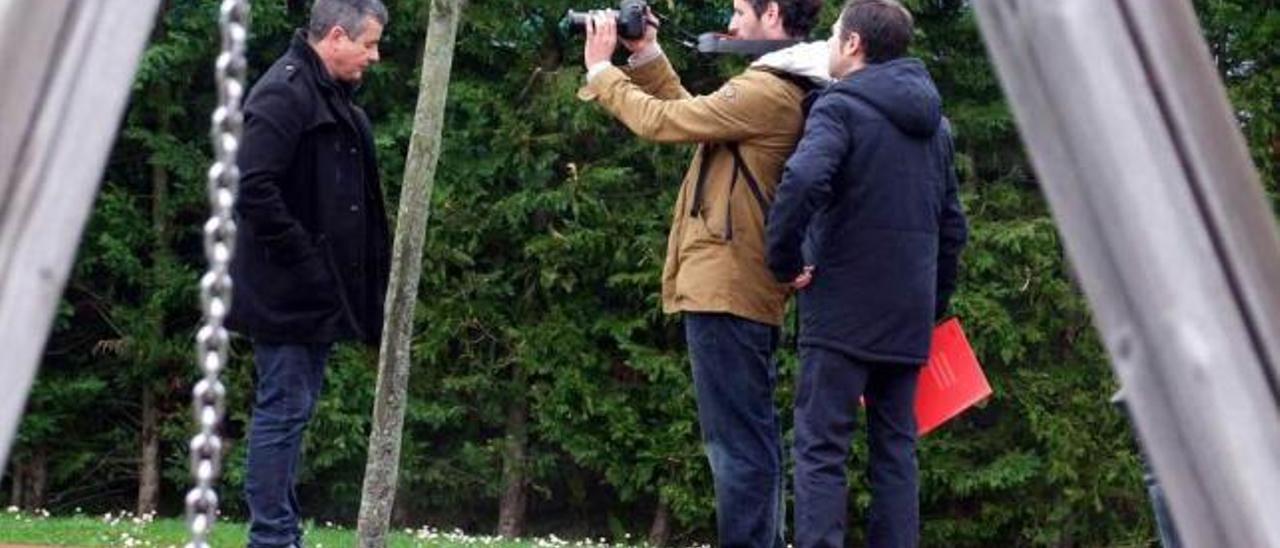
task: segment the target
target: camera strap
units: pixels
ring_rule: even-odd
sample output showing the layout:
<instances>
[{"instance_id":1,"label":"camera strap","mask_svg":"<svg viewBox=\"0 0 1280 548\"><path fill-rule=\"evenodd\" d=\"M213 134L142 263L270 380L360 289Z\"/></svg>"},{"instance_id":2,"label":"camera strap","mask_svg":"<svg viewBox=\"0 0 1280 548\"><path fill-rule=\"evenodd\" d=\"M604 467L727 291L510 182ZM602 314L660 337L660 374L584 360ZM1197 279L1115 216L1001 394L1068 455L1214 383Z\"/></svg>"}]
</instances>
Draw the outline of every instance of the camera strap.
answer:
<instances>
[{"instance_id":1,"label":"camera strap","mask_svg":"<svg viewBox=\"0 0 1280 548\"><path fill-rule=\"evenodd\" d=\"M769 203L758 180L751 171L742 156L737 142L724 145L730 150L734 161L732 177L729 188L726 206L726 227L724 236L726 240L733 240L732 198L740 175L746 180L750 191L761 209L763 216L767 220L769 209ZM703 143L699 164L699 172L694 188L693 203L690 210L690 216L699 218L703 209L705 183L707 178L711 159L718 145L711 143Z\"/></svg>"},{"instance_id":2,"label":"camera strap","mask_svg":"<svg viewBox=\"0 0 1280 548\"><path fill-rule=\"evenodd\" d=\"M698 35L696 49L699 53L710 54L722 54L741 55L751 57L757 57L801 43L799 40L743 40L727 39L722 33L709 32Z\"/></svg>"},{"instance_id":3,"label":"camera strap","mask_svg":"<svg viewBox=\"0 0 1280 548\"><path fill-rule=\"evenodd\" d=\"M728 146L734 157L735 161L735 183L736 181L736 173L741 172L748 184L749 189L760 206L766 220L767 218L770 204L766 198L758 181L745 162L742 157L737 143L731 143Z\"/></svg>"},{"instance_id":4,"label":"camera strap","mask_svg":"<svg viewBox=\"0 0 1280 548\"><path fill-rule=\"evenodd\" d=\"M695 183L693 200L690 211L690 216L695 217L700 217L703 207L703 189L707 177L711 158L717 146L713 143L704 143L700 145L699 166L699 170L698 177Z\"/></svg>"}]
</instances>

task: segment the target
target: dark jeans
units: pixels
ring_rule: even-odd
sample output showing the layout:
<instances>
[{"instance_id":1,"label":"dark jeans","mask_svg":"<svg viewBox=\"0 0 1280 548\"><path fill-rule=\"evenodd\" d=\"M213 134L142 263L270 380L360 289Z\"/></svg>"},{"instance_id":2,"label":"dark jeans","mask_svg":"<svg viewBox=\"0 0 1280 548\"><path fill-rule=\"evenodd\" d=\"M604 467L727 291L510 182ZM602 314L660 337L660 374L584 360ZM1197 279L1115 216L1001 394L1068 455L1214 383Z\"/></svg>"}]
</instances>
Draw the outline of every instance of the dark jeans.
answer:
<instances>
[{"instance_id":1,"label":"dark jeans","mask_svg":"<svg viewBox=\"0 0 1280 548\"><path fill-rule=\"evenodd\" d=\"M779 328L725 314L685 313L684 321L696 392L699 423L714 482L719 546L776 548L783 546L782 455L778 412L773 400L777 371L773 356L779 341Z\"/></svg>"},{"instance_id":2,"label":"dark jeans","mask_svg":"<svg viewBox=\"0 0 1280 548\"><path fill-rule=\"evenodd\" d=\"M920 368L903 365L864 362L831 350L807 346L801 348L801 367L794 411L795 421L795 547L844 547L847 513L846 464L859 406L859 397L865 394L867 403L867 431L870 463L871 505L867 528L867 545L873 547L911 548L919 543L918 475L916 456L917 427L914 412L914 402Z\"/></svg>"},{"instance_id":3,"label":"dark jeans","mask_svg":"<svg viewBox=\"0 0 1280 548\"><path fill-rule=\"evenodd\" d=\"M254 343L254 357L257 374L256 397L249 432L245 494L251 517L249 548L283 547L301 543L300 510L295 491L295 483L300 463L303 432L311 418L323 386L325 365L331 349L329 344L281 345Z\"/></svg>"},{"instance_id":4,"label":"dark jeans","mask_svg":"<svg viewBox=\"0 0 1280 548\"><path fill-rule=\"evenodd\" d=\"M1173 523L1162 489L1144 454L1143 459L1143 477L1152 507L1162 548L1181 548L1181 543Z\"/></svg>"}]
</instances>

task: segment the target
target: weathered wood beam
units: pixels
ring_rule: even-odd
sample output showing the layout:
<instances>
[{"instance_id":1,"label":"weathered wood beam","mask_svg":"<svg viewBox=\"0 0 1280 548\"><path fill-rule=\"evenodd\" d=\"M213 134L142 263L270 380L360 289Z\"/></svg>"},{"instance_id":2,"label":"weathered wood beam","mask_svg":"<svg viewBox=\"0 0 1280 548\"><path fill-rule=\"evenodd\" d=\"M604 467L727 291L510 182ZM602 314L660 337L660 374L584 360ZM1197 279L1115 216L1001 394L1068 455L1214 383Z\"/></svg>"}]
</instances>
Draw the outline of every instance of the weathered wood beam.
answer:
<instances>
[{"instance_id":1,"label":"weathered wood beam","mask_svg":"<svg viewBox=\"0 0 1280 548\"><path fill-rule=\"evenodd\" d=\"M62 293L124 109L136 69L153 25L159 0L9 0L0 4L0 51L21 51L5 61L10 64L0 87L0 181L0 357L0 467L5 462Z\"/></svg>"},{"instance_id":2,"label":"weathered wood beam","mask_svg":"<svg viewBox=\"0 0 1280 548\"><path fill-rule=\"evenodd\" d=\"M1280 544L1280 383L1280 236L1192 8L1188 1L1094 0L980 0L975 3L982 30L1071 259L1078 272L1114 368L1123 385L1138 434L1166 495L1182 542L1189 546L1254 547Z\"/></svg>"}]
</instances>

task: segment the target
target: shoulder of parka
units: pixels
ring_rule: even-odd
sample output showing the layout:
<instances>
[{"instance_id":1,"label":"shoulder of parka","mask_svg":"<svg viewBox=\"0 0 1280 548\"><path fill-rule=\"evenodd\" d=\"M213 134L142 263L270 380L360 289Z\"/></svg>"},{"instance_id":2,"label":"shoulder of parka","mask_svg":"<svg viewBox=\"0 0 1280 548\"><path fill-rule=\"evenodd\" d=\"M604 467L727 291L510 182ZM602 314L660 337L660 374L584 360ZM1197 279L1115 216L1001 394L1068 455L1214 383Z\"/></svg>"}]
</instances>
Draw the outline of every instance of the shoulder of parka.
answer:
<instances>
[{"instance_id":1,"label":"shoulder of parka","mask_svg":"<svg viewBox=\"0 0 1280 548\"><path fill-rule=\"evenodd\" d=\"M819 102L830 102L839 103L843 108L841 109L845 116L846 123L853 125L859 125L869 122L880 122L891 123L883 113L869 102L847 87L836 83L822 91L814 106L816 108Z\"/></svg>"}]
</instances>

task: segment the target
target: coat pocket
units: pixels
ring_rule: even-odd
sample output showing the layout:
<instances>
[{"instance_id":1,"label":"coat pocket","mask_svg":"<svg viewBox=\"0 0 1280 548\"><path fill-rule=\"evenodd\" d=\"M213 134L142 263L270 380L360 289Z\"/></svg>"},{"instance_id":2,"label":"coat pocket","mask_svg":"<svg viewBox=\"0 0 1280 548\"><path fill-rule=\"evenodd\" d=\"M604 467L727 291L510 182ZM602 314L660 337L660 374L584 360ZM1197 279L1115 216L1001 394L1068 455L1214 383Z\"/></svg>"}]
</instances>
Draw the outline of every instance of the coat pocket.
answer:
<instances>
[{"instance_id":1,"label":"coat pocket","mask_svg":"<svg viewBox=\"0 0 1280 548\"><path fill-rule=\"evenodd\" d=\"M325 235L321 235L317 242L322 255L323 266L328 273L334 287L334 294L335 301L345 319L352 329L358 339L369 341L367 334L368 330L360 320L352 303L346 291L346 285L334 256L333 248Z\"/></svg>"},{"instance_id":2,"label":"coat pocket","mask_svg":"<svg viewBox=\"0 0 1280 548\"><path fill-rule=\"evenodd\" d=\"M280 265L270 262L263 263L260 289L257 293L262 300L265 308L281 314L292 315L334 310L337 304L335 292L337 288L320 253L309 254L305 259L289 265Z\"/></svg>"},{"instance_id":3,"label":"coat pocket","mask_svg":"<svg viewBox=\"0 0 1280 548\"><path fill-rule=\"evenodd\" d=\"M729 242L724 236L711 228L710 222L706 216L690 217L685 218L680 244L680 249L682 254L693 251L724 246Z\"/></svg>"}]
</instances>

